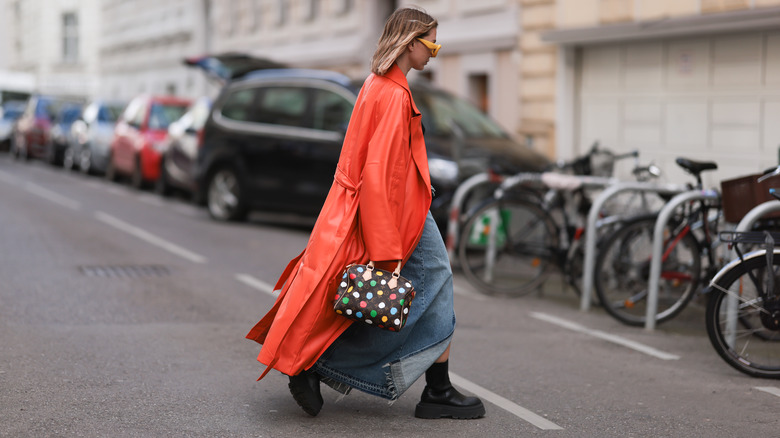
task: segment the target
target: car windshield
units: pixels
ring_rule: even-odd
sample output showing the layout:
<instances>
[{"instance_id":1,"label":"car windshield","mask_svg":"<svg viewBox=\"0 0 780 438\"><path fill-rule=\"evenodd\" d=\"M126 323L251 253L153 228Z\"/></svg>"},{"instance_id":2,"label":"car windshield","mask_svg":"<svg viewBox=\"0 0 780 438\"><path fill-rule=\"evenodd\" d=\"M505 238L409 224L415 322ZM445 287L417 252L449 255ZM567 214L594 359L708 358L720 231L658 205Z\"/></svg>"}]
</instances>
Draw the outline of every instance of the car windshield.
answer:
<instances>
[{"instance_id":1,"label":"car windshield","mask_svg":"<svg viewBox=\"0 0 780 438\"><path fill-rule=\"evenodd\" d=\"M20 107L8 106L3 108L3 119L8 120L15 120L19 118L23 112L24 108Z\"/></svg>"},{"instance_id":2,"label":"car windshield","mask_svg":"<svg viewBox=\"0 0 780 438\"><path fill-rule=\"evenodd\" d=\"M100 107L98 114L98 120L101 122L116 122L121 114L125 106L113 105L106 105Z\"/></svg>"},{"instance_id":3,"label":"car windshield","mask_svg":"<svg viewBox=\"0 0 780 438\"><path fill-rule=\"evenodd\" d=\"M68 106L64 107L61 111L60 118L60 122L65 124L69 124L74 122L79 116L82 109L78 106L72 105L74 106Z\"/></svg>"},{"instance_id":4,"label":"car windshield","mask_svg":"<svg viewBox=\"0 0 780 438\"><path fill-rule=\"evenodd\" d=\"M477 108L465 100L449 94L438 91L413 89L412 91L414 100L422 114L422 121L427 134L435 136L450 136L455 134L455 130L459 128L466 138L507 138L508 136L500 126Z\"/></svg>"},{"instance_id":5,"label":"car windshield","mask_svg":"<svg viewBox=\"0 0 780 438\"><path fill-rule=\"evenodd\" d=\"M151 109L149 119L149 129L167 129L171 122L179 119L183 115L186 110L186 106L169 104L153 103Z\"/></svg>"}]
</instances>

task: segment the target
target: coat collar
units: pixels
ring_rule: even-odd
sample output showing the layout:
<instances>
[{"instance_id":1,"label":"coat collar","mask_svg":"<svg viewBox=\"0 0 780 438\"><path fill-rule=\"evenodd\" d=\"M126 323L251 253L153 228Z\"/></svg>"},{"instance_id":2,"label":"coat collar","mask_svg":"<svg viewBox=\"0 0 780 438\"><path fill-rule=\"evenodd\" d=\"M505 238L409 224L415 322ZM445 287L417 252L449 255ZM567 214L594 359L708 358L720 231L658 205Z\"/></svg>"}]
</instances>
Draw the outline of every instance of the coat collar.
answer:
<instances>
[{"instance_id":1,"label":"coat collar","mask_svg":"<svg viewBox=\"0 0 780 438\"><path fill-rule=\"evenodd\" d=\"M409 93L409 97L411 102L413 111L413 115L419 115L420 113L414 102L408 83L406 76L403 73L397 63L394 63L389 70L385 73L384 77L389 79L401 86Z\"/></svg>"}]
</instances>

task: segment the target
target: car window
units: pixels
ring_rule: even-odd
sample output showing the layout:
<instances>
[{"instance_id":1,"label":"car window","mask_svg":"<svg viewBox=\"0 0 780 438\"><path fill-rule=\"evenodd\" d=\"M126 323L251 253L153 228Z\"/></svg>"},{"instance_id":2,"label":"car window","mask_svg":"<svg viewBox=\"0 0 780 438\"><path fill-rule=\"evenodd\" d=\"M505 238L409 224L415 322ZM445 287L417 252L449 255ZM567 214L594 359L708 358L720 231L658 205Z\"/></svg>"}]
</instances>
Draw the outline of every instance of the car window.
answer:
<instances>
[{"instance_id":1,"label":"car window","mask_svg":"<svg viewBox=\"0 0 780 438\"><path fill-rule=\"evenodd\" d=\"M426 134L437 136L449 136L454 135L454 130L459 128L467 138L504 138L508 136L500 126L477 108L463 99L443 93L422 91L416 90L413 97L422 115L422 122L426 129Z\"/></svg>"},{"instance_id":2,"label":"car window","mask_svg":"<svg viewBox=\"0 0 780 438\"><path fill-rule=\"evenodd\" d=\"M123 107L114 105L109 106L105 106L101 105L98 112L97 120L101 122L115 122L121 113Z\"/></svg>"},{"instance_id":3,"label":"car window","mask_svg":"<svg viewBox=\"0 0 780 438\"><path fill-rule=\"evenodd\" d=\"M7 106L3 108L3 119L8 120L15 120L19 118L23 112L23 108L16 107L12 106Z\"/></svg>"},{"instance_id":4,"label":"car window","mask_svg":"<svg viewBox=\"0 0 780 438\"><path fill-rule=\"evenodd\" d=\"M186 110L186 106L169 104L153 103L151 107L149 118L149 124L148 122L149 129L167 129L171 122L179 119L183 115Z\"/></svg>"},{"instance_id":5,"label":"car window","mask_svg":"<svg viewBox=\"0 0 780 438\"><path fill-rule=\"evenodd\" d=\"M313 113L312 128L321 130L345 132L352 112L353 106L345 97L331 91L319 89L315 94L313 105Z\"/></svg>"},{"instance_id":6,"label":"car window","mask_svg":"<svg viewBox=\"0 0 780 438\"><path fill-rule=\"evenodd\" d=\"M42 98L37 101L35 109L35 117L42 118L52 119L54 115L54 108L52 108L52 101L48 99Z\"/></svg>"},{"instance_id":7,"label":"car window","mask_svg":"<svg viewBox=\"0 0 780 438\"><path fill-rule=\"evenodd\" d=\"M227 118L238 121L250 121L251 117L252 109L257 89L242 89L233 92L227 97L221 111L222 115Z\"/></svg>"},{"instance_id":8,"label":"car window","mask_svg":"<svg viewBox=\"0 0 780 438\"><path fill-rule=\"evenodd\" d=\"M81 107L77 105L64 105L61 110L58 119L58 121L65 124L69 124L74 122L79 116L81 112Z\"/></svg>"},{"instance_id":9,"label":"car window","mask_svg":"<svg viewBox=\"0 0 780 438\"><path fill-rule=\"evenodd\" d=\"M308 89L300 87L276 87L263 89L259 103L255 121L262 123L296 127L312 127L307 125L306 114L306 110L308 98Z\"/></svg>"}]
</instances>

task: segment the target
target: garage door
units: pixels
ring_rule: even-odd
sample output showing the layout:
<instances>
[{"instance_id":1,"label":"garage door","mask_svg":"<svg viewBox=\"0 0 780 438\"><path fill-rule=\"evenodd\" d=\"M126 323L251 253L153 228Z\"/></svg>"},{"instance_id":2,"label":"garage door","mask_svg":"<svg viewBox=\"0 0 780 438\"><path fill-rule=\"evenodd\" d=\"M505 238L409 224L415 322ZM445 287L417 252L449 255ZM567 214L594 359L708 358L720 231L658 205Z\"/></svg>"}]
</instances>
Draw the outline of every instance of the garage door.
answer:
<instances>
[{"instance_id":1,"label":"garage door","mask_svg":"<svg viewBox=\"0 0 780 438\"><path fill-rule=\"evenodd\" d=\"M777 165L780 152L780 31L757 33L724 35L681 40L670 40L585 47L581 52L578 80L578 104L575 116L578 147L582 151L595 141L620 152L639 148L641 161L653 161L662 168L666 182L680 183L691 181L673 162L677 156L718 162L719 170L705 178L706 187L717 187L720 180L750 174Z\"/></svg>"}]
</instances>

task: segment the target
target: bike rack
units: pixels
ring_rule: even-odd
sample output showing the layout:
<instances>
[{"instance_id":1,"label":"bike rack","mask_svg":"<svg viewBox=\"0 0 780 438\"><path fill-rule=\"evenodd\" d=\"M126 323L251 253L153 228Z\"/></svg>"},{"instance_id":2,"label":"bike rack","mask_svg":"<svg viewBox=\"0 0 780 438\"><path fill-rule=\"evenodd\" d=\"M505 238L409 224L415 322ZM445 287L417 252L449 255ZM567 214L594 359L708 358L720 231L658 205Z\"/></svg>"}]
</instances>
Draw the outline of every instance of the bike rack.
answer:
<instances>
[{"instance_id":1,"label":"bike rack","mask_svg":"<svg viewBox=\"0 0 780 438\"><path fill-rule=\"evenodd\" d=\"M645 329L651 331L655 329L656 323L656 316L658 301L658 295L659 281L661 273L663 242L663 232L666 225L673 212L678 206L690 201L697 200L717 200L721 197L716 191L710 190L694 190L678 194L662 208L655 223L653 237L650 270L648 281L648 303L646 313Z\"/></svg>"},{"instance_id":2,"label":"bike rack","mask_svg":"<svg viewBox=\"0 0 780 438\"><path fill-rule=\"evenodd\" d=\"M476 186L490 182L490 178L489 173L486 172L473 175L462 182L457 188L452 199L449 211L446 246L451 266L456 259L455 248L455 244L459 231L459 217L462 211L462 205L466 194Z\"/></svg>"},{"instance_id":3,"label":"bike rack","mask_svg":"<svg viewBox=\"0 0 780 438\"><path fill-rule=\"evenodd\" d=\"M619 193L626 191L630 191L651 192L669 194L682 192L687 187L680 185L662 184L643 182L620 182L611 185L594 199L593 203L588 213L585 235L585 246L582 289L581 296L581 311L588 311L590 307L592 293L595 263L596 244L597 240L596 235L598 216L601 209L608 200Z\"/></svg>"},{"instance_id":4,"label":"bike rack","mask_svg":"<svg viewBox=\"0 0 780 438\"><path fill-rule=\"evenodd\" d=\"M488 219L490 228L485 256L486 266L485 270L488 276L492 277L493 266L495 261L496 249L495 241L497 236L495 223L498 219L497 214L491 214ZM544 173L520 173L506 178L496 190L496 197L501 197L503 191L523 182L530 181L535 181L553 189L542 181ZM579 187L589 188L606 187L616 184L616 179L609 177L605 177L581 175L564 175L570 180L575 180L579 182ZM562 187L558 190L567 190Z\"/></svg>"}]
</instances>

